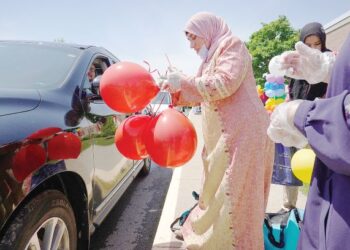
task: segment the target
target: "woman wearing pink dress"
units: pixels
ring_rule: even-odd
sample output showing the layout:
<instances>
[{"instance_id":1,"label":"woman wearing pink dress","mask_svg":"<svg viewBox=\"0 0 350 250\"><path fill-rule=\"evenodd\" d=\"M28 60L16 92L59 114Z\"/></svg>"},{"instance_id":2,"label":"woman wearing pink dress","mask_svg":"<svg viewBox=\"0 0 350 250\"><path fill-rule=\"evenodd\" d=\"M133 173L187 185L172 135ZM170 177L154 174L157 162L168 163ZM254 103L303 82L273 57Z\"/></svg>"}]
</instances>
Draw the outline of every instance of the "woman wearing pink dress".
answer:
<instances>
[{"instance_id":1,"label":"woman wearing pink dress","mask_svg":"<svg viewBox=\"0 0 350 250\"><path fill-rule=\"evenodd\" d=\"M185 28L185 34L192 48L196 51L203 61L196 76L187 76L178 71L170 73L165 85L173 94L177 105L191 106L201 103L203 125L204 147L202 155L203 161L203 179L198 206L192 211L181 230L185 242L188 249L255 249L259 250L263 249L263 220L268 198L274 155L274 145L267 136L266 131L269 124L269 118L258 96L252 68L252 59L244 43L238 38L233 36L229 28L221 18L209 13L198 13L191 18Z\"/></svg>"}]
</instances>

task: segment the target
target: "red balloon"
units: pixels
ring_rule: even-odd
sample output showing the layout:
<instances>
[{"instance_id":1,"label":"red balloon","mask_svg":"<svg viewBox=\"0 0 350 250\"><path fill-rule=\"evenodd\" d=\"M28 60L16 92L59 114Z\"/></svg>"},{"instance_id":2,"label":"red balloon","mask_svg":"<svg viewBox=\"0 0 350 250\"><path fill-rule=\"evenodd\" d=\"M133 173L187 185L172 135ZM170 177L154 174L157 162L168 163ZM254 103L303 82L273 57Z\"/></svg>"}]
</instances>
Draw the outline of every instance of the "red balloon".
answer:
<instances>
[{"instance_id":1,"label":"red balloon","mask_svg":"<svg viewBox=\"0 0 350 250\"><path fill-rule=\"evenodd\" d=\"M265 104L269 97L266 96L265 92L259 96L261 100L263 103L264 104Z\"/></svg>"},{"instance_id":2,"label":"red balloon","mask_svg":"<svg viewBox=\"0 0 350 250\"><path fill-rule=\"evenodd\" d=\"M64 132L55 136L48 141L48 156L50 160L76 159L80 155L81 149L81 142L79 138L74 134L70 132Z\"/></svg>"},{"instance_id":3,"label":"red balloon","mask_svg":"<svg viewBox=\"0 0 350 250\"><path fill-rule=\"evenodd\" d=\"M18 152L16 152L12 160L12 170L15 178L20 182L21 182L31 173L37 169L41 166L46 162L46 153L45 151L40 145L36 144L30 144L20 148Z\"/></svg>"},{"instance_id":4,"label":"red balloon","mask_svg":"<svg viewBox=\"0 0 350 250\"><path fill-rule=\"evenodd\" d=\"M160 90L150 73L144 68L137 64L129 62L120 62L109 67L102 75L100 83L100 92L103 99L109 107L119 112L126 113L132 113L141 110L147 106Z\"/></svg>"},{"instance_id":5,"label":"red balloon","mask_svg":"<svg viewBox=\"0 0 350 250\"><path fill-rule=\"evenodd\" d=\"M148 157L148 155L144 141L143 134L147 126L151 120L151 116L142 115L133 116L128 118L123 121L117 129L115 135L115 144L121 154L130 159L139 160Z\"/></svg>"},{"instance_id":6,"label":"red balloon","mask_svg":"<svg viewBox=\"0 0 350 250\"><path fill-rule=\"evenodd\" d=\"M170 108L163 111L154 118L151 121L145 133L145 142L147 151L154 162L161 166L172 167L177 167L182 165L191 159L195 152L197 145L197 137L195 129L189 119L184 115L178 111L172 108Z\"/></svg>"},{"instance_id":7,"label":"red balloon","mask_svg":"<svg viewBox=\"0 0 350 250\"><path fill-rule=\"evenodd\" d=\"M39 130L27 137L29 139L43 139L50 136L55 134L61 131L61 129L57 127L49 127L47 128L41 129Z\"/></svg>"}]
</instances>

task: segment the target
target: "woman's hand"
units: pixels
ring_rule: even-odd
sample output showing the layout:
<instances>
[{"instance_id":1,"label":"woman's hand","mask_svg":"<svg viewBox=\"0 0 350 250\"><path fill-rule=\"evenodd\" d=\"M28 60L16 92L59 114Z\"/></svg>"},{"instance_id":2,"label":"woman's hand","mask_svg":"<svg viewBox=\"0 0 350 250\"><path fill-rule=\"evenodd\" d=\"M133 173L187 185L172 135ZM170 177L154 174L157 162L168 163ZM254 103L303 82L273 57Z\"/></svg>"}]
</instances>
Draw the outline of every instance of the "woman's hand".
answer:
<instances>
[{"instance_id":1,"label":"woman's hand","mask_svg":"<svg viewBox=\"0 0 350 250\"><path fill-rule=\"evenodd\" d=\"M181 90L178 90L172 93L170 93L172 98L172 104L173 106L177 106L179 101Z\"/></svg>"},{"instance_id":2,"label":"woman's hand","mask_svg":"<svg viewBox=\"0 0 350 250\"><path fill-rule=\"evenodd\" d=\"M170 92L171 93L173 93L177 91L181 88L181 82L185 77L185 75L179 71L174 71L176 72L170 72L167 76L163 83L162 82L161 88L162 90L166 90Z\"/></svg>"},{"instance_id":3,"label":"woman's hand","mask_svg":"<svg viewBox=\"0 0 350 250\"><path fill-rule=\"evenodd\" d=\"M207 208L207 204L206 206L204 202L202 198L201 200L201 196L199 199L198 206L201 210L205 210Z\"/></svg>"},{"instance_id":4,"label":"woman's hand","mask_svg":"<svg viewBox=\"0 0 350 250\"><path fill-rule=\"evenodd\" d=\"M299 148L303 148L308 142L304 135L294 126L294 120L295 114L299 106L303 100L297 100L293 101L287 102L281 104L277 106L273 112L270 117L270 124L268 128L267 133L271 140L277 143L280 143L287 147L291 147L291 146Z\"/></svg>"},{"instance_id":5,"label":"woman's hand","mask_svg":"<svg viewBox=\"0 0 350 250\"><path fill-rule=\"evenodd\" d=\"M301 42L297 42L295 45L296 51L289 51L285 52L279 56L272 58L269 64L269 70L272 74L283 75L296 79L303 79L307 81L311 84L315 84L321 82L329 82L329 76L335 60L335 54L331 52L322 52L316 49L311 48Z\"/></svg>"}]
</instances>

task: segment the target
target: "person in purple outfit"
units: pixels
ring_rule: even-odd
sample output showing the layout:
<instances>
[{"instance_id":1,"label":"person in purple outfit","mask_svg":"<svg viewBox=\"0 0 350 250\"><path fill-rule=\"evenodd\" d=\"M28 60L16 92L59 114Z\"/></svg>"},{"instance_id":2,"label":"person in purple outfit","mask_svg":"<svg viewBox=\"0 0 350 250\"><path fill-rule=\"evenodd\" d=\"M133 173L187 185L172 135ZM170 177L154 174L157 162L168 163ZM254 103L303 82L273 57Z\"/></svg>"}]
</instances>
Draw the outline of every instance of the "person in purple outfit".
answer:
<instances>
[{"instance_id":1,"label":"person in purple outfit","mask_svg":"<svg viewBox=\"0 0 350 250\"><path fill-rule=\"evenodd\" d=\"M336 59L335 64L328 64L328 68L333 67L331 77L325 99L321 99L313 101L298 100L279 105L272 115L268 133L271 139L276 142L291 144L304 144L309 143L316 154L316 158L306 206L304 220L298 245L298 249L306 250L341 249L350 249L350 56L350 35L349 35ZM322 60L315 52L304 48L297 48L296 52L284 58L281 68L288 69L307 80L307 76L315 72L313 76L318 75L325 78L325 74L318 74L312 64L317 61ZM324 70L323 66L318 69Z\"/></svg>"},{"instance_id":2,"label":"person in purple outfit","mask_svg":"<svg viewBox=\"0 0 350 250\"><path fill-rule=\"evenodd\" d=\"M288 87L288 100L295 100L300 99L313 101L317 98L323 98L326 92L328 83L322 82L310 84L305 80L303 79L295 79L291 78ZM301 29L300 34L300 40L309 47L320 50L322 52L327 52L331 51L326 47L326 34L323 27L320 23L316 22L312 22L307 24ZM282 211L288 210L292 209L296 207L297 200L299 191L298 192L299 186L302 186L302 182L297 180L293 175L292 181L289 185L283 185L283 200ZM290 147L291 158L298 149L294 147ZM291 174L290 172L287 173Z\"/></svg>"}]
</instances>

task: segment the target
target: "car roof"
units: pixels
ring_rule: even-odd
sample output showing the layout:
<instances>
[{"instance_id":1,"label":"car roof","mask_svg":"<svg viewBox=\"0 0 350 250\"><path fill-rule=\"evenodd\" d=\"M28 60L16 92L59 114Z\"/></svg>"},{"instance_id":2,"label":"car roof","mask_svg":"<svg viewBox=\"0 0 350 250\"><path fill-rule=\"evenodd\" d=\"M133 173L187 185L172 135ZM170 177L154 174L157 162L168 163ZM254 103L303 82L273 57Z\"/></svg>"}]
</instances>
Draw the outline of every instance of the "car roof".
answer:
<instances>
[{"instance_id":1,"label":"car roof","mask_svg":"<svg viewBox=\"0 0 350 250\"><path fill-rule=\"evenodd\" d=\"M60 42L54 42L40 41L22 40L0 40L0 43L19 44L27 44L38 45L53 46L72 47L72 48L85 49L91 47L95 47L97 46L87 45L83 45L70 43Z\"/></svg>"},{"instance_id":2,"label":"car roof","mask_svg":"<svg viewBox=\"0 0 350 250\"><path fill-rule=\"evenodd\" d=\"M103 51L103 52L108 54L113 57L115 57L113 53L103 47L100 47L92 45L86 45L70 43L61 42L57 42L53 41L54 42L42 41L22 40L0 40L0 44L4 43L11 44L27 44L35 46L37 45L51 47L73 48L81 50L85 50L90 49L98 51Z\"/></svg>"},{"instance_id":3,"label":"car roof","mask_svg":"<svg viewBox=\"0 0 350 250\"><path fill-rule=\"evenodd\" d=\"M4 43L11 44L20 44L37 45L51 47L59 47L74 48L82 50L91 49L102 50L110 54L112 54L111 52L106 49L105 48L92 45L86 45L70 43L60 42L37 41L26 40L0 40L0 44Z\"/></svg>"}]
</instances>

